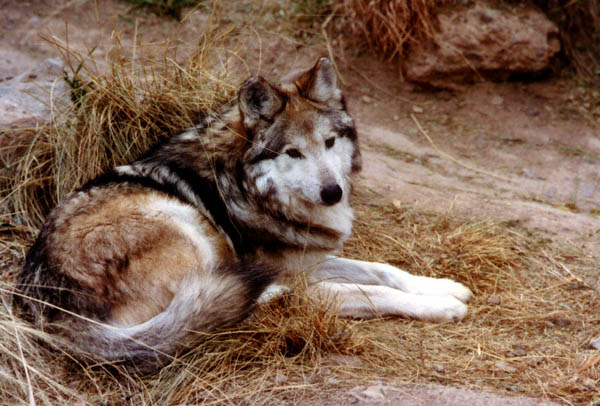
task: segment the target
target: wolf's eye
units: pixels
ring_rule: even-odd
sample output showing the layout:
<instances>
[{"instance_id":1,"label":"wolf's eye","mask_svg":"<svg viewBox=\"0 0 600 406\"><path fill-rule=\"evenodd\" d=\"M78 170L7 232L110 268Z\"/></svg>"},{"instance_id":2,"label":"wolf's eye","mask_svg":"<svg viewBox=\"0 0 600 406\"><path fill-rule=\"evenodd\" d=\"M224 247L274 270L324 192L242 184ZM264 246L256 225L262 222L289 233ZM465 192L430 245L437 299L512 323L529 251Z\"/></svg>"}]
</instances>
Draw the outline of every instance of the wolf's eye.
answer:
<instances>
[{"instance_id":1,"label":"wolf's eye","mask_svg":"<svg viewBox=\"0 0 600 406\"><path fill-rule=\"evenodd\" d=\"M331 137L325 140L325 145L327 149L329 149L333 147L335 143L335 137Z\"/></svg>"},{"instance_id":2,"label":"wolf's eye","mask_svg":"<svg viewBox=\"0 0 600 406\"><path fill-rule=\"evenodd\" d=\"M292 158L297 159L299 159L303 157L302 153L297 149L293 148L286 150L285 153Z\"/></svg>"}]
</instances>

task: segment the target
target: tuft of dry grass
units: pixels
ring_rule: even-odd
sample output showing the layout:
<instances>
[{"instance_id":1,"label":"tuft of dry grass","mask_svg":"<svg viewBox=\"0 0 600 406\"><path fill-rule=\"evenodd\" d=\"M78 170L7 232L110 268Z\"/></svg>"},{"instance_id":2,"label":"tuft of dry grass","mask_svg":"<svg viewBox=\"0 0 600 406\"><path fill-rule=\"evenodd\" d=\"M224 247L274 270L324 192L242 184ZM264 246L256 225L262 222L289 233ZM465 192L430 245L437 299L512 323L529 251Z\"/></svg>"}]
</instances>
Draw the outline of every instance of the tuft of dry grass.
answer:
<instances>
[{"instance_id":1,"label":"tuft of dry grass","mask_svg":"<svg viewBox=\"0 0 600 406\"><path fill-rule=\"evenodd\" d=\"M452 2L452 0L437 0L433 1L423 0L343 0L342 5L347 23L352 31L374 47L378 51L392 59L397 56L402 57L404 53L405 45L411 42L419 42L430 36L434 28L435 20L435 9Z\"/></svg>"},{"instance_id":2,"label":"tuft of dry grass","mask_svg":"<svg viewBox=\"0 0 600 406\"><path fill-rule=\"evenodd\" d=\"M466 221L447 214L423 212L397 203L374 207L359 204L355 235L346 246L347 255L397 265L415 274L439 277L449 277L464 283L474 291L474 298L469 305L469 314L463 322L437 325L415 321L397 322L390 320L359 322L359 334L375 348L364 353L379 372L403 381L434 382L470 388L537 397L572 405L589 404L600 396L600 356L589 345L590 340L600 333L600 301L597 259L576 250L555 244L540 236L507 224L485 221ZM366 202L364 195L359 201Z\"/></svg>"},{"instance_id":3,"label":"tuft of dry grass","mask_svg":"<svg viewBox=\"0 0 600 406\"><path fill-rule=\"evenodd\" d=\"M5 137L10 141L4 144L0 157L1 162L0 177L1 204L7 207L11 224L26 224L32 231L40 226L49 209L78 186L110 168L134 160L159 139L175 134L197 122L201 114L209 114L215 108L230 99L236 89L229 74L230 61L218 54L217 33L201 38L199 46L183 65L177 64L172 48L165 49L159 60L140 51L134 58L128 57L117 40L112 58L106 69L101 70L90 54L82 55L55 39L49 38L61 53L69 72L64 75L69 84L73 103L54 113L54 122L40 128L25 130L4 130Z\"/></svg>"},{"instance_id":4,"label":"tuft of dry grass","mask_svg":"<svg viewBox=\"0 0 600 406\"><path fill-rule=\"evenodd\" d=\"M590 79L598 79L600 72L600 3L595 0L553 0L547 1L533 0L559 27L563 52L567 63L572 66L581 74Z\"/></svg>"}]
</instances>

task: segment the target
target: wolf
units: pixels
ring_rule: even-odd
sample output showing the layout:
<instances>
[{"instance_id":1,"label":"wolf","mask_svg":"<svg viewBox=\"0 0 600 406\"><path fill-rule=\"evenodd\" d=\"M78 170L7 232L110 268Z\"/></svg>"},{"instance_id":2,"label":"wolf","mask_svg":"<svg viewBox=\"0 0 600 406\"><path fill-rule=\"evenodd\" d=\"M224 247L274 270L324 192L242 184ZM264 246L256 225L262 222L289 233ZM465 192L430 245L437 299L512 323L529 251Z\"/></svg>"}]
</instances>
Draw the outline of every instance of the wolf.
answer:
<instances>
[{"instance_id":1,"label":"wolf","mask_svg":"<svg viewBox=\"0 0 600 406\"><path fill-rule=\"evenodd\" d=\"M352 181L362 165L355 122L349 114L332 62L322 57L311 68L291 73L275 85L260 76L248 78L241 87L235 100L202 117L194 127L161 142L134 162L113 169L82 186L51 211L39 235L28 252L18 280L15 302L43 329L63 337L83 359L122 361L142 372L153 371L169 362L175 355L196 345L211 331L235 325L251 315L257 303L271 300L286 289L299 272L305 272L310 296L335 298L340 316L360 318L402 316L438 322L461 320L466 314L471 291L456 281L415 276L386 264L335 257L351 233L353 216L350 200Z\"/></svg>"}]
</instances>

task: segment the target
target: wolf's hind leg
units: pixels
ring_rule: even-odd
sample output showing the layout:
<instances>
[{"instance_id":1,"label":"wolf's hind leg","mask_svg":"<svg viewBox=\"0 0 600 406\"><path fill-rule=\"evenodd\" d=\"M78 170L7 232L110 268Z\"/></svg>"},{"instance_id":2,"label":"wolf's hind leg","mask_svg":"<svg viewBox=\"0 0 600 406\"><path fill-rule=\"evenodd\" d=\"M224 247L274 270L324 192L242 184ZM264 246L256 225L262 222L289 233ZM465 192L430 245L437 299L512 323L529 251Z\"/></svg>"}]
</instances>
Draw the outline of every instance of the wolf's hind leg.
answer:
<instances>
[{"instance_id":1,"label":"wolf's hind leg","mask_svg":"<svg viewBox=\"0 0 600 406\"><path fill-rule=\"evenodd\" d=\"M388 264L355 260L331 256L317 267L310 275L311 281L316 282L323 281L341 283L356 283L366 285L378 285L397 289L414 295L437 296L451 296L465 303L472 297L471 290L462 284L449 279L440 279L414 275Z\"/></svg>"},{"instance_id":2,"label":"wolf's hind leg","mask_svg":"<svg viewBox=\"0 0 600 406\"><path fill-rule=\"evenodd\" d=\"M467 313L467 307L464 303L452 296L428 296L406 293L399 290L385 286L369 285L364 285L349 283L320 282L313 285L309 288L309 295L327 301L335 300L338 314L343 317L364 318L369 318L389 316L403 316L428 321L438 322L457 321L463 319Z\"/></svg>"}]
</instances>

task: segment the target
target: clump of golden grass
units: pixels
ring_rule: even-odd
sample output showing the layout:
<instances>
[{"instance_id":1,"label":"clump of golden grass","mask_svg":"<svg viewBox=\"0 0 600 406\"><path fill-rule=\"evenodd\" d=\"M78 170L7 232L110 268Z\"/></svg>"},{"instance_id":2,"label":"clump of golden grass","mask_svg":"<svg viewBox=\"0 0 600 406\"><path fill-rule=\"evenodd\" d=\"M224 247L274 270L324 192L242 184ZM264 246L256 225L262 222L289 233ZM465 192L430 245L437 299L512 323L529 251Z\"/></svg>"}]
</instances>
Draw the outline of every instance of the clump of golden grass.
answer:
<instances>
[{"instance_id":1,"label":"clump of golden grass","mask_svg":"<svg viewBox=\"0 0 600 406\"><path fill-rule=\"evenodd\" d=\"M452 0L374 0L343 0L343 8L347 23L353 32L364 39L367 43L372 45L377 51L392 58L396 56L403 57L405 45L411 42L419 42L430 36L434 27L434 13L435 9L451 2Z\"/></svg>"},{"instance_id":2,"label":"clump of golden grass","mask_svg":"<svg viewBox=\"0 0 600 406\"><path fill-rule=\"evenodd\" d=\"M360 334L378 349L364 352L373 363L390 375L405 381L431 382L538 397L571 404L586 404L599 397L600 369L600 355L589 346L589 341L600 333L600 295L598 291L597 259L573 249L560 246L512 225L484 221L474 222L461 220L450 215L423 212L406 206L389 204L377 207L359 206L355 235L347 245L347 255L395 264L415 274L451 278L463 282L473 290L475 295L469 306L469 314L463 322L436 325L413 321L400 323L384 320L360 323Z\"/></svg>"},{"instance_id":3,"label":"clump of golden grass","mask_svg":"<svg viewBox=\"0 0 600 406\"><path fill-rule=\"evenodd\" d=\"M37 129L5 131L5 135L10 141L0 156L4 168L0 170L0 188L3 192L2 203L9 206L13 221L24 223L32 229L39 227L49 209L72 190L111 167L132 161L159 139L170 136L197 122L200 114L206 114L232 96L235 88L228 77L228 61L217 55L214 42L206 37L201 40L196 52L189 56L184 68L176 62L171 47L165 50L161 60L148 60L144 54L127 59L120 44L116 43L113 58L104 72L99 69L94 59L74 51L57 40L51 39L60 51L70 71L65 76L70 85L73 104L56 113L53 123Z\"/></svg>"}]
</instances>

